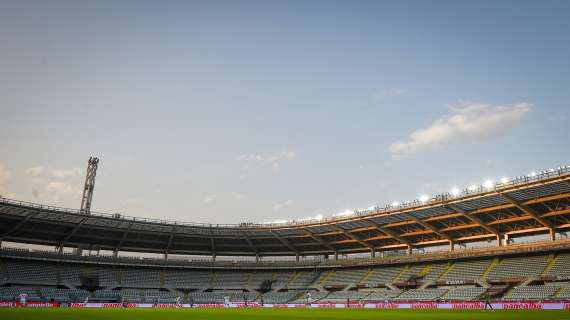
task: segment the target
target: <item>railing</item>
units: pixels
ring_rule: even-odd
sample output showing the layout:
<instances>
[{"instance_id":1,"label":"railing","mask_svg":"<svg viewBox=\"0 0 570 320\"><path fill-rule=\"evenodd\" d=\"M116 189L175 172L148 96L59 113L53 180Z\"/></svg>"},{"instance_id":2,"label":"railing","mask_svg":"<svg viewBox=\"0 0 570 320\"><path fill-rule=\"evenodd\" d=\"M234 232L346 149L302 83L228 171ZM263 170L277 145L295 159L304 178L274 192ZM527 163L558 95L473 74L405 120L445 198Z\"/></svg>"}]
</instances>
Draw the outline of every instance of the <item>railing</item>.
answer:
<instances>
[{"instance_id":1,"label":"railing","mask_svg":"<svg viewBox=\"0 0 570 320\"><path fill-rule=\"evenodd\" d=\"M408 255L372 258L349 258L336 260L314 259L295 261L279 260L239 261L228 260L224 261L196 260L191 258L185 259L166 259L129 256L118 257L107 255L94 255L84 256L75 254L17 248L0 248L0 256L15 257L25 257L74 262L98 262L114 264L160 266L209 267L274 268L280 268L287 267L291 268L322 267L328 268L335 267L349 267L383 265L413 263L440 260L452 260L470 258L481 258L505 255L515 255L519 254L547 252L570 249L570 239L560 239L555 241L541 241L524 244L514 244L503 247L494 247L459 249L453 252L441 251L443 252L420 253Z\"/></svg>"},{"instance_id":2,"label":"railing","mask_svg":"<svg viewBox=\"0 0 570 320\"><path fill-rule=\"evenodd\" d=\"M515 186L566 175L570 173L570 165L565 165L554 169L542 170L526 176L518 176L511 179L509 181L495 184L491 187L479 186L465 188L455 196L448 192L437 195L426 201L415 200L413 201L406 201L396 206L392 205L387 205L383 207L376 206L372 209L366 210L355 210L353 214L342 216L325 217L320 219L295 219L280 223L259 223L245 222L237 224L223 224L201 223L167 220L161 219L145 218L125 215L118 213L110 214L112 213L90 212L91 216L106 218L128 220L128 221L161 224L166 224L204 228L249 228L253 229L258 228L275 228L290 227L347 220L357 217L380 214L394 213L400 210L413 208L431 204L437 204L445 201L454 200L461 200L461 198L490 192L496 190L500 190ZM0 203L56 212L78 215L85 215L80 210L46 205L23 201L5 198L0 195Z\"/></svg>"}]
</instances>

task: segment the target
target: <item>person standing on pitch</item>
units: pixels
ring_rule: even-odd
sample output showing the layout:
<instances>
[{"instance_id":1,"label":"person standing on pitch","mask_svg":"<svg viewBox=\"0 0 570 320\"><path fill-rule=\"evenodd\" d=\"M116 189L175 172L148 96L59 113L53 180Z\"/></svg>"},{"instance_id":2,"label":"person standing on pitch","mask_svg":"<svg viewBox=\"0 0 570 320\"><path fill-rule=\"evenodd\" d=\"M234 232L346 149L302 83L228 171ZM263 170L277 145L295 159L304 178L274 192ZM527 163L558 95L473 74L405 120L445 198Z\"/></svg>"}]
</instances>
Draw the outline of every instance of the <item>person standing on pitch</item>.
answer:
<instances>
[{"instance_id":1,"label":"person standing on pitch","mask_svg":"<svg viewBox=\"0 0 570 320\"><path fill-rule=\"evenodd\" d=\"M490 294L486 293L484 297L485 301L485 306L484 310L487 310L487 308L490 308L490 310L494 311L494 309L490 301L491 301L491 297Z\"/></svg>"},{"instance_id":2,"label":"person standing on pitch","mask_svg":"<svg viewBox=\"0 0 570 320\"><path fill-rule=\"evenodd\" d=\"M19 293L20 307L26 307L27 305L27 299L28 295L25 293L21 293L20 295Z\"/></svg>"}]
</instances>

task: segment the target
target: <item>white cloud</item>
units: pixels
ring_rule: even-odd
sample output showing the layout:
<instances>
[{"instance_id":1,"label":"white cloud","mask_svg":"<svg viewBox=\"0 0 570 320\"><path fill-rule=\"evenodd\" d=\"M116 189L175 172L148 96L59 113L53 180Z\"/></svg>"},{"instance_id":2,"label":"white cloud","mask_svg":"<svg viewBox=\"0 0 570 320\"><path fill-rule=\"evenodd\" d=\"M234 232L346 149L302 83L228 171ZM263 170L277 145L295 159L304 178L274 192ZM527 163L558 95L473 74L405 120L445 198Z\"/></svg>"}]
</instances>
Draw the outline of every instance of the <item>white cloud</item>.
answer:
<instances>
[{"instance_id":1,"label":"white cloud","mask_svg":"<svg viewBox=\"0 0 570 320\"><path fill-rule=\"evenodd\" d=\"M216 196L214 195L207 195L203 200L203 202L207 204L212 203L216 200Z\"/></svg>"},{"instance_id":2,"label":"white cloud","mask_svg":"<svg viewBox=\"0 0 570 320\"><path fill-rule=\"evenodd\" d=\"M232 195L232 197L236 200L240 201L245 199L246 198L245 194L237 192L233 192Z\"/></svg>"},{"instance_id":3,"label":"white cloud","mask_svg":"<svg viewBox=\"0 0 570 320\"><path fill-rule=\"evenodd\" d=\"M294 201L292 200L288 200L274 204L272 208L274 212L275 211L279 211L282 209L292 206L294 203Z\"/></svg>"},{"instance_id":4,"label":"white cloud","mask_svg":"<svg viewBox=\"0 0 570 320\"><path fill-rule=\"evenodd\" d=\"M10 198L10 195L14 196L12 195L14 194L8 194L7 187L6 188L7 181L11 175L11 172L2 166L0 164L0 195L2 195Z\"/></svg>"},{"instance_id":5,"label":"white cloud","mask_svg":"<svg viewBox=\"0 0 570 320\"><path fill-rule=\"evenodd\" d=\"M60 181L51 181L44 186L45 195L53 201L57 202L64 197L79 198L81 189L77 186L75 186L68 182Z\"/></svg>"},{"instance_id":6,"label":"white cloud","mask_svg":"<svg viewBox=\"0 0 570 320\"><path fill-rule=\"evenodd\" d=\"M36 166L28 168L24 172L29 178L32 185L31 192L33 199L37 199L40 201L50 201L62 204L68 205L72 202L76 201L80 198L82 190L82 181L80 177L82 173L81 169L76 167L72 168L52 168L44 166Z\"/></svg>"},{"instance_id":7,"label":"white cloud","mask_svg":"<svg viewBox=\"0 0 570 320\"><path fill-rule=\"evenodd\" d=\"M513 128L522 123L531 109L531 104L525 103L519 103L508 106L492 106L481 104L463 103L459 106L450 108L451 114L436 121L428 128L420 129L412 133L407 141L398 141L391 144L389 148L394 158L406 157L422 151L432 150L448 146L453 144L468 143L486 141L504 136Z\"/></svg>"},{"instance_id":8,"label":"white cloud","mask_svg":"<svg viewBox=\"0 0 570 320\"><path fill-rule=\"evenodd\" d=\"M282 152L278 152L266 154L246 153L241 154L237 156L236 160L242 162L246 163L243 168L245 170L249 169L251 164L259 164L273 168L274 170L278 170L280 168L281 162L294 159L298 156L295 152L289 151L284 151ZM245 178L246 176L242 174L239 179Z\"/></svg>"},{"instance_id":9,"label":"white cloud","mask_svg":"<svg viewBox=\"0 0 570 320\"><path fill-rule=\"evenodd\" d=\"M81 174L82 172L82 170L81 169L76 167L77 168L67 169L52 169L51 172L54 177L59 178L73 177Z\"/></svg>"},{"instance_id":10,"label":"white cloud","mask_svg":"<svg viewBox=\"0 0 570 320\"><path fill-rule=\"evenodd\" d=\"M40 166L35 166L37 167L32 167L25 170L25 173L33 177L37 177L41 175L44 171L44 168Z\"/></svg>"},{"instance_id":11,"label":"white cloud","mask_svg":"<svg viewBox=\"0 0 570 320\"><path fill-rule=\"evenodd\" d=\"M391 89L386 89L379 92L374 96L376 100L380 100L383 98L387 97L400 96L406 94L408 91L404 89L398 88L393 88Z\"/></svg>"}]
</instances>

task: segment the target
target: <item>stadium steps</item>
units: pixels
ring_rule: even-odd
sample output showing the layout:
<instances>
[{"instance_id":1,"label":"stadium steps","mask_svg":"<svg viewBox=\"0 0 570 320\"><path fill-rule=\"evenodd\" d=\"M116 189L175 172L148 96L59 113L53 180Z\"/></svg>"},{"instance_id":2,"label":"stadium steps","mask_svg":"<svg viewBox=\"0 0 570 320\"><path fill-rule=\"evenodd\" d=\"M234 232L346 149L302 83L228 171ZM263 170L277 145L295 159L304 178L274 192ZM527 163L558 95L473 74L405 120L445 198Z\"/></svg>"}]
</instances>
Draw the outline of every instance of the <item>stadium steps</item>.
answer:
<instances>
[{"instance_id":1,"label":"stadium steps","mask_svg":"<svg viewBox=\"0 0 570 320\"><path fill-rule=\"evenodd\" d=\"M357 284L363 283L371 277L374 272L374 268L369 268L367 273L363 276L363 278L359 280Z\"/></svg>"},{"instance_id":2,"label":"stadium steps","mask_svg":"<svg viewBox=\"0 0 570 320\"><path fill-rule=\"evenodd\" d=\"M391 290L396 291L400 291L400 289L390 283L387 283L386 286Z\"/></svg>"},{"instance_id":3,"label":"stadium steps","mask_svg":"<svg viewBox=\"0 0 570 320\"><path fill-rule=\"evenodd\" d=\"M161 270L159 272L159 284L161 288L164 288L165 283L165 279L164 272L165 271Z\"/></svg>"},{"instance_id":4,"label":"stadium steps","mask_svg":"<svg viewBox=\"0 0 570 320\"><path fill-rule=\"evenodd\" d=\"M328 273L321 279L317 285L322 286L325 284L326 284L326 282L335 272L335 270L330 270L332 271L328 271Z\"/></svg>"},{"instance_id":5,"label":"stadium steps","mask_svg":"<svg viewBox=\"0 0 570 320\"><path fill-rule=\"evenodd\" d=\"M250 283L252 278L254 274L253 272L249 272L247 275L247 277L245 283L245 287L248 288L250 287Z\"/></svg>"},{"instance_id":6,"label":"stadium steps","mask_svg":"<svg viewBox=\"0 0 570 320\"><path fill-rule=\"evenodd\" d=\"M396 276L390 283L394 283L399 281L403 274L406 274L409 269L410 269L410 265L406 265Z\"/></svg>"},{"instance_id":7,"label":"stadium steps","mask_svg":"<svg viewBox=\"0 0 570 320\"><path fill-rule=\"evenodd\" d=\"M287 288L289 287L291 283L293 283L298 279L301 274L300 272L296 271L295 271L291 277L290 277L285 286Z\"/></svg>"},{"instance_id":8,"label":"stadium steps","mask_svg":"<svg viewBox=\"0 0 570 320\"><path fill-rule=\"evenodd\" d=\"M215 288L215 286L217 279L217 274L212 272L210 274L210 286L211 288Z\"/></svg>"},{"instance_id":9,"label":"stadium steps","mask_svg":"<svg viewBox=\"0 0 570 320\"><path fill-rule=\"evenodd\" d=\"M538 277L534 276L530 276L532 277L529 277L518 286L526 286L534 281L538 280Z\"/></svg>"},{"instance_id":10,"label":"stadium steps","mask_svg":"<svg viewBox=\"0 0 570 320\"><path fill-rule=\"evenodd\" d=\"M491 263L483 273L481 277L481 279L486 280L489 274L496 266L500 264L500 262L499 258L494 258Z\"/></svg>"},{"instance_id":11,"label":"stadium steps","mask_svg":"<svg viewBox=\"0 0 570 320\"><path fill-rule=\"evenodd\" d=\"M431 266L431 264L426 264L428 265L425 265L423 269L421 271L419 275L423 277L427 275L429 273Z\"/></svg>"},{"instance_id":12,"label":"stadium steps","mask_svg":"<svg viewBox=\"0 0 570 320\"><path fill-rule=\"evenodd\" d=\"M565 287L559 287L556 291L552 296L552 298L560 298L559 295L567 288Z\"/></svg>"},{"instance_id":13,"label":"stadium steps","mask_svg":"<svg viewBox=\"0 0 570 320\"><path fill-rule=\"evenodd\" d=\"M491 287L491 285L484 280L480 279L475 279L474 281L482 287L487 289Z\"/></svg>"},{"instance_id":14,"label":"stadium steps","mask_svg":"<svg viewBox=\"0 0 570 320\"><path fill-rule=\"evenodd\" d=\"M454 263L449 262L446 269L436 280L437 281L444 278L448 273L452 271L454 267Z\"/></svg>"},{"instance_id":15,"label":"stadium steps","mask_svg":"<svg viewBox=\"0 0 570 320\"><path fill-rule=\"evenodd\" d=\"M425 289L430 286L433 285L434 285L437 283L433 280L429 280L425 282L418 288L421 289Z\"/></svg>"},{"instance_id":16,"label":"stadium steps","mask_svg":"<svg viewBox=\"0 0 570 320\"><path fill-rule=\"evenodd\" d=\"M507 289L507 290L503 295L502 299L509 299L511 298L514 291L516 287L517 286L512 286Z\"/></svg>"},{"instance_id":17,"label":"stadium steps","mask_svg":"<svg viewBox=\"0 0 570 320\"><path fill-rule=\"evenodd\" d=\"M556 263L558 258L558 255L556 255L553 253L551 253L548 258L548 261L547 265L544 270L541 274L541 276L543 276L547 275Z\"/></svg>"}]
</instances>

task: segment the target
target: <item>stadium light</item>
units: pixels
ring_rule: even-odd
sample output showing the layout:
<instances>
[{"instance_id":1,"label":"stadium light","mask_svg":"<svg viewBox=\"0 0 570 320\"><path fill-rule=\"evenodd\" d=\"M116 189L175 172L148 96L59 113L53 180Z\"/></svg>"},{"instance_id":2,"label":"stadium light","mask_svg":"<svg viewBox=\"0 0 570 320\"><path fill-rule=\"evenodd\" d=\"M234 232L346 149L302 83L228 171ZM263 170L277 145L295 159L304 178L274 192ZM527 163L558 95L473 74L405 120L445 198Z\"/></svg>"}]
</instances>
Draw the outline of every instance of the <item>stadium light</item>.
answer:
<instances>
[{"instance_id":1,"label":"stadium light","mask_svg":"<svg viewBox=\"0 0 570 320\"><path fill-rule=\"evenodd\" d=\"M476 191L478 187L476 186L478 185L473 184L469 186L468 189L468 190L472 191Z\"/></svg>"},{"instance_id":2,"label":"stadium light","mask_svg":"<svg viewBox=\"0 0 570 320\"><path fill-rule=\"evenodd\" d=\"M323 218L323 215L322 214L318 214L315 218L315 219L320 220L324 219Z\"/></svg>"},{"instance_id":3,"label":"stadium light","mask_svg":"<svg viewBox=\"0 0 570 320\"><path fill-rule=\"evenodd\" d=\"M455 196L459 195L460 192L458 188L455 187L450 190L452 191L450 191L453 196Z\"/></svg>"},{"instance_id":4,"label":"stadium light","mask_svg":"<svg viewBox=\"0 0 570 320\"><path fill-rule=\"evenodd\" d=\"M536 171L532 171L529 175L531 177L535 177L537 175Z\"/></svg>"},{"instance_id":5,"label":"stadium light","mask_svg":"<svg viewBox=\"0 0 570 320\"><path fill-rule=\"evenodd\" d=\"M401 204L400 203L396 201L397 202L394 202L390 205L393 207L397 207Z\"/></svg>"},{"instance_id":6,"label":"stadium light","mask_svg":"<svg viewBox=\"0 0 570 320\"><path fill-rule=\"evenodd\" d=\"M429 200L429 196L428 196L424 194L425 195L421 195L419 198L419 201L423 203L428 201Z\"/></svg>"},{"instance_id":7,"label":"stadium light","mask_svg":"<svg viewBox=\"0 0 570 320\"><path fill-rule=\"evenodd\" d=\"M491 180L490 179L486 180L483 184L483 187L487 189L490 189L494 187L494 182Z\"/></svg>"},{"instance_id":8,"label":"stadium light","mask_svg":"<svg viewBox=\"0 0 570 320\"><path fill-rule=\"evenodd\" d=\"M505 184L509 181L508 178L504 177L503 176L500 180L501 183Z\"/></svg>"}]
</instances>

